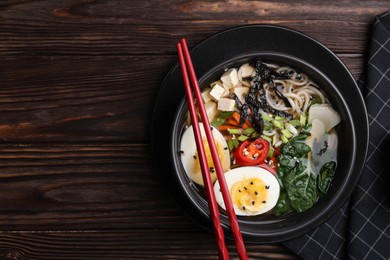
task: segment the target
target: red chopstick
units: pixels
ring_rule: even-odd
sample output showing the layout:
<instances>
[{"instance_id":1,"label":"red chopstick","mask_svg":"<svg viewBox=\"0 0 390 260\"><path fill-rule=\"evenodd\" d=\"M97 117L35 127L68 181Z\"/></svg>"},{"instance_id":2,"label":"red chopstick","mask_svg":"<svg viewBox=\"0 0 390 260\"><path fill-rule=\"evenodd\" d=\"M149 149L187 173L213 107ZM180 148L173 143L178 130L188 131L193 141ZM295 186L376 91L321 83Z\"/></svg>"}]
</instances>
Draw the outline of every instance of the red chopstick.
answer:
<instances>
[{"instance_id":1,"label":"red chopstick","mask_svg":"<svg viewBox=\"0 0 390 260\"><path fill-rule=\"evenodd\" d=\"M184 82L187 99L189 106L190 115L193 127L195 139L197 147L200 164L205 187L206 195L208 202L211 217L213 224L215 237L218 245L218 251L220 259L229 259L229 255L225 243L224 238L224 234L220 221L218 207L213 189L213 186L209 172L209 168L204 148L198 120L189 80L184 58L184 56L181 44L179 43L177 46L181 68Z\"/></svg>"},{"instance_id":2,"label":"red chopstick","mask_svg":"<svg viewBox=\"0 0 390 260\"><path fill-rule=\"evenodd\" d=\"M183 77L187 100L189 107L196 142L202 171L203 178L211 216L214 226L215 237L217 241L220 259L229 259L229 257L224 240L224 234L220 223L218 207L213 189L213 185L209 173L209 169L204 149L194 102L190 83L187 70L188 69L190 78L202 121L217 175L230 224L231 229L233 234L238 254L240 259L248 259L243 239L231 199L228 187L224 177L224 173L218 154L205 108L203 102L200 89L190 55L187 44L185 39L181 39L180 43L177 44L177 49Z\"/></svg>"}]
</instances>

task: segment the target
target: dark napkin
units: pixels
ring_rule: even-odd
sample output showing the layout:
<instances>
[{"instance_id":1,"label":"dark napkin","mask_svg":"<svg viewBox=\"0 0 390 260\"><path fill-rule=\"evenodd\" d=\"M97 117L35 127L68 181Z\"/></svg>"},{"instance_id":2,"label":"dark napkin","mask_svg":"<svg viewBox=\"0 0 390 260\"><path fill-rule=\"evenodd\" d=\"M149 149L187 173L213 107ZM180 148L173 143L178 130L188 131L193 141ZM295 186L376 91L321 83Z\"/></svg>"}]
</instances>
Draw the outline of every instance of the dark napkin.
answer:
<instances>
[{"instance_id":1,"label":"dark napkin","mask_svg":"<svg viewBox=\"0 0 390 260\"><path fill-rule=\"evenodd\" d=\"M390 11L376 17L372 30L366 65L365 77L359 82L366 104L369 120L369 148L362 174L350 200L334 216L314 230L301 237L283 243L303 259L390 259L390 132L390 38Z\"/></svg>"}]
</instances>

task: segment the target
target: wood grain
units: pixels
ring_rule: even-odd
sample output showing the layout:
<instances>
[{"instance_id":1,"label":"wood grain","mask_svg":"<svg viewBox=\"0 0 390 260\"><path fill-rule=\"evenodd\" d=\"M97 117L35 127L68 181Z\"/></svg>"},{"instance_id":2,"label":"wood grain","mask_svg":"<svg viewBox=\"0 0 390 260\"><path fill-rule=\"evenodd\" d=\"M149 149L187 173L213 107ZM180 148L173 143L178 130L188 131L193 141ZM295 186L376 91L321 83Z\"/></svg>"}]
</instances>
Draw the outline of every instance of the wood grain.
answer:
<instances>
[{"instance_id":1,"label":"wood grain","mask_svg":"<svg viewBox=\"0 0 390 260\"><path fill-rule=\"evenodd\" d=\"M2 198L0 216L0 255L5 259L64 259L70 257L81 259L111 259L115 258L138 259L217 259L216 250L212 234L200 228L182 213L172 202L165 191L159 184L150 164L150 147L146 145L131 144L109 145L78 145L58 144L54 146L45 144L23 145L3 145L0 150L1 171L0 180L0 198ZM277 245L253 245L246 246L250 256L256 258L297 259L291 252ZM227 241L232 257L236 257L233 241ZM194 252L194 248L202 248L202 252Z\"/></svg>"},{"instance_id":2,"label":"wood grain","mask_svg":"<svg viewBox=\"0 0 390 260\"><path fill-rule=\"evenodd\" d=\"M14 1L1 4L0 39L7 39L0 42L0 52L4 55L45 55L49 54L74 55L86 54L93 55L119 55L147 53L152 55L158 53L173 53L175 49L175 42L182 37L186 37L191 45L200 41L221 30L240 25L258 23L278 24L302 31L319 40L336 52L351 53L364 51L368 30L374 16L388 10L390 5L387 1L333 1L277 1L239 1L235 0L223 1L161 1L157 4L153 1L94 1Z\"/></svg>"},{"instance_id":3,"label":"wood grain","mask_svg":"<svg viewBox=\"0 0 390 260\"><path fill-rule=\"evenodd\" d=\"M143 230L138 230L134 229L107 233L90 231L80 232L40 232L4 233L0 234L0 256L3 259L29 259L33 260L56 259L198 259L218 259L216 252L216 246L212 236L206 236L201 232L193 231L190 233L151 231L146 234ZM291 260L300 258L292 255L290 251L273 245L255 245L251 244L247 246L249 259L287 259ZM232 259L238 259L234 245L231 241L227 241L227 246ZM178 241L177 236L183 237ZM164 241L159 238L164 236Z\"/></svg>"},{"instance_id":4,"label":"wood grain","mask_svg":"<svg viewBox=\"0 0 390 260\"><path fill-rule=\"evenodd\" d=\"M137 144L105 145L59 145L53 146L49 145L19 146L12 146L2 147L0 155L1 165L0 198L2 198L0 216L0 230L32 229L43 230L52 229L54 224L63 229L104 228L127 228L131 225L142 227L156 228L164 224L164 218L175 219L175 225L179 225L178 219L181 215L172 204L158 182L151 165L149 146ZM158 215L153 214L157 209L161 209Z\"/></svg>"}]
</instances>

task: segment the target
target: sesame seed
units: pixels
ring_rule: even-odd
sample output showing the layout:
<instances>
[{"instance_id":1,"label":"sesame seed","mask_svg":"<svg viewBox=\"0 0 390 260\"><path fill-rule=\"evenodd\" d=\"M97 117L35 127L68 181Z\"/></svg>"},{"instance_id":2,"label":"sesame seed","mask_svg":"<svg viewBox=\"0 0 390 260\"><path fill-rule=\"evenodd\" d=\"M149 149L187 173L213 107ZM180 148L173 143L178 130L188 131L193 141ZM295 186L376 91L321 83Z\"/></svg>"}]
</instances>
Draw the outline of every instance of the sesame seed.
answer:
<instances>
[{"instance_id":1,"label":"sesame seed","mask_svg":"<svg viewBox=\"0 0 390 260\"><path fill-rule=\"evenodd\" d=\"M265 188L268 189L271 187L268 185L266 185Z\"/></svg>"}]
</instances>

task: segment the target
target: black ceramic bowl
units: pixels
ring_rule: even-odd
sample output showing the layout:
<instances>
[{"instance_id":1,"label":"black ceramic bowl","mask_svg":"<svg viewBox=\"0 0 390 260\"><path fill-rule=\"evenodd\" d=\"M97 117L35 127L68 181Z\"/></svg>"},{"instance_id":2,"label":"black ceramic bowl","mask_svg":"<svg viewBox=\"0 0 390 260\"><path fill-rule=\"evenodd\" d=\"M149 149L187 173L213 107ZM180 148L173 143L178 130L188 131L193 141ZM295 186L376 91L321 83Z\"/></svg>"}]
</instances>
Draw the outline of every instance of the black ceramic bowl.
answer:
<instances>
[{"instance_id":1,"label":"black ceramic bowl","mask_svg":"<svg viewBox=\"0 0 390 260\"><path fill-rule=\"evenodd\" d=\"M348 70L338 58L325 46L301 33L285 28L266 25L251 25L231 29L215 35L195 47L191 52L192 57L199 81L201 87L205 87L218 78L226 68L236 67L255 58L260 58L264 61L289 66L298 71L306 74L319 85L334 107L340 114L342 121L337 129L339 138L338 153L338 163L334 179L327 195L319 200L311 209L301 213L293 213L279 217L271 216L238 217L239 223L244 239L248 242L259 242L264 243L284 241L301 235L322 223L336 212L346 201L351 194L357 182L365 160L368 142L368 121L363 99L354 79ZM198 187L191 182L184 171L178 152L186 115L188 108L186 104L182 78L179 66L175 65L169 73L162 84L153 115L152 138L152 146L156 169L161 182L184 213L201 226L212 231L212 227L209 217L207 202ZM227 215L221 212L221 221L226 231L227 237L231 237Z\"/></svg>"}]
</instances>

